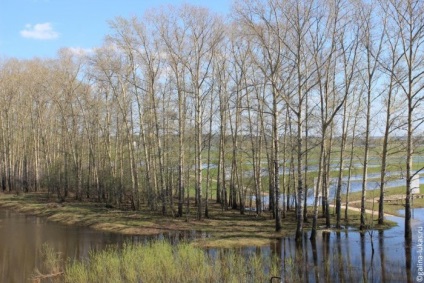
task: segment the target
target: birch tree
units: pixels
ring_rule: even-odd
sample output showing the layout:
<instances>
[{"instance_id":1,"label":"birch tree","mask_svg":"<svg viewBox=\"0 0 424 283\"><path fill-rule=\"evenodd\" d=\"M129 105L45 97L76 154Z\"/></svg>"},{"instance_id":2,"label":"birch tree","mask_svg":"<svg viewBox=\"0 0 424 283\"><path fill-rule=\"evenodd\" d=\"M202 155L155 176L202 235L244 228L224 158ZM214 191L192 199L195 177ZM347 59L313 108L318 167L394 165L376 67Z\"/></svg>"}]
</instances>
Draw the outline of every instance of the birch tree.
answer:
<instances>
[{"instance_id":1,"label":"birch tree","mask_svg":"<svg viewBox=\"0 0 424 283\"><path fill-rule=\"evenodd\" d=\"M424 99L424 16L424 2L417 0L395 1L390 0L386 15L390 24L391 37L400 35L400 44L396 60L400 66L391 72L396 82L400 87L407 105L406 110L406 173L405 225L404 235L407 240L412 239L411 220L411 184L412 178L422 169L414 170L413 165L414 143L413 145L414 135L418 128L424 121L422 117L417 114Z\"/></svg>"},{"instance_id":2,"label":"birch tree","mask_svg":"<svg viewBox=\"0 0 424 283\"><path fill-rule=\"evenodd\" d=\"M362 76L363 82L366 88L364 93L365 97L365 119L364 142L364 151L362 177L361 206L360 229L364 230L366 226L365 204L366 200L368 165L369 160L370 138L372 134L371 127L371 107L372 103L375 99L375 89L376 81L378 78L378 59L381 54L384 33L376 29L377 28L374 21L374 5L363 2L361 2L359 22L362 27L361 43L364 53L363 61L364 69Z\"/></svg>"},{"instance_id":3,"label":"birch tree","mask_svg":"<svg viewBox=\"0 0 424 283\"><path fill-rule=\"evenodd\" d=\"M203 110L205 98L211 90L209 81L212 71L212 63L214 54L223 37L223 27L221 19L204 8L186 5L181 8L180 15L181 19L187 31L188 35L187 47L189 48L187 60L184 60L186 69L190 79L190 91L193 98L195 116L194 120L195 126L195 182L197 213L197 219L202 219L202 200L203 196L202 173L203 128Z\"/></svg>"},{"instance_id":4,"label":"birch tree","mask_svg":"<svg viewBox=\"0 0 424 283\"><path fill-rule=\"evenodd\" d=\"M286 75L283 70L282 62L283 50L283 40L286 31L281 22L281 7L278 6L278 1L269 1L266 5L259 1L248 1L243 3L238 3L235 11L237 19L241 21L245 26L249 34L253 35L251 39L257 47L258 53L255 59L256 66L260 69L266 85L266 89L269 90L271 99L269 108L271 115L272 126L271 135L272 143L271 147L272 149L269 157L271 170L269 176L273 180L270 180L271 188L270 200L275 216L275 225L276 231L281 231L281 211L279 206L280 194L279 152L279 135L278 131L279 127L278 122L280 108L279 101L282 101L281 93L284 86L282 79Z\"/></svg>"}]
</instances>

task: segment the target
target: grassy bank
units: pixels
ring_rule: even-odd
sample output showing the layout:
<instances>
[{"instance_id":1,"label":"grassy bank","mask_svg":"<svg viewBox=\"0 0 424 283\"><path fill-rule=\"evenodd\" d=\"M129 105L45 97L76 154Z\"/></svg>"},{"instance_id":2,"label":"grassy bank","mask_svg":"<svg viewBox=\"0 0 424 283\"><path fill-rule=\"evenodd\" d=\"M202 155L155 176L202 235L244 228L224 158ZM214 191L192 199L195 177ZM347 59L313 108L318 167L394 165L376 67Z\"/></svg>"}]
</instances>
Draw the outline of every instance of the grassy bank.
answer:
<instances>
[{"instance_id":1,"label":"grassy bank","mask_svg":"<svg viewBox=\"0 0 424 283\"><path fill-rule=\"evenodd\" d=\"M256 216L252 211L242 215L239 211L233 210L222 211L221 206L214 202L210 202L210 218L199 221L195 218L196 207L191 203L192 212L187 216L180 218L162 215L158 212L151 212L148 207L143 207L138 211L124 211L107 207L103 204L88 202L76 202L71 199L59 204L50 199L43 193L31 193L18 195L0 194L0 206L24 213L45 217L49 220L65 224L91 227L100 230L135 235L150 235L172 233L180 231L198 231L203 233L206 237L195 239L194 243L201 247L231 247L268 245L281 237L294 235L296 224L294 211L287 212L286 217L282 219L282 232L275 232L275 223L269 212L265 212L260 216ZM349 215L349 222L345 223L352 227L359 227L359 213L352 211ZM389 222L383 226L376 225L376 215L373 220L369 217L370 225L378 229L387 229L395 224ZM319 217L318 222L319 227L323 227L326 219ZM305 230L311 229L311 220L304 224ZM335 219L332 215L332 223L335 223ZM308 214L312 216L312 210Z\"/></svg>"},{"instance_id":2,"label":"grassy bank","mask_svg":"<svg viewBox=\"0 0 424 283\"><path fill-rule=\"evenodd\" d=\"M385 193L384 212L391 215L400 216L399 211L405 209L405 187L396 187L387 189ZM366 200L365 207L366 209L375 211L375 214L378 214L378 211L380 190L370 190L366 192ZM361 204L360 200L361 198L361 192L354 192L356 193L351 193L349 198L351 207L360 208ZM418 198L412 200L412 208L424 208L424 198ZM424 185L421 185L420 194L423 194L424 190ZM342 200L343 204L345 201L345 197Z\"/></svg>"}]
</instances>

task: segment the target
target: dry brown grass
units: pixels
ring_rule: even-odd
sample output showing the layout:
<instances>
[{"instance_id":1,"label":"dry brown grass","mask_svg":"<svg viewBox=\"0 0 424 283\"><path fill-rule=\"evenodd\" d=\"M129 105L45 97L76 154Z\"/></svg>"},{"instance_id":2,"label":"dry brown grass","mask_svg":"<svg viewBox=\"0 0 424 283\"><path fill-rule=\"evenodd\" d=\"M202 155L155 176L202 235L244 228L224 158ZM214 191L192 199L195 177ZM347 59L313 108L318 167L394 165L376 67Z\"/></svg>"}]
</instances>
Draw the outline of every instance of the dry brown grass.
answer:
<instances>
[{"instance_id":1,"label":"dry brown grass","mask_svg":"<svg viewBox=\"0 0 424 283\"><path fill-rule=\"evenodd\" d=\"M70 200L60 204L54 202L41 193L33 193L18 196L10 194L0 194L0 206L24 213L46 217L50 220L65 224L91 227L95 229L133 235L150 235L172 233L178 231L200 231L208 236L196 239L196 245L206 247L262 246L282 237L294 235L296 228L296 224L294 211L286 212L286 218L282 219L282 231L275 233L275 222L268 211L259 216L251 212L242 215L238 210L222 210L220 205L213 202L209 204L209 218L201 220L196 220L195 215L196 207L191 204L192 210L188 217L177 218L170 215L164 216L157 212L150 211L147 207L143 207L138 211L124 211L116 209L109 209L103 204L88 202L77 202ZM356 217L352 216L348 225L357 225ZM311 228L311 220L304 226L306 231ZM319 226L324 225L324 219L319 217Z\"/></svg>"}]
</instances>

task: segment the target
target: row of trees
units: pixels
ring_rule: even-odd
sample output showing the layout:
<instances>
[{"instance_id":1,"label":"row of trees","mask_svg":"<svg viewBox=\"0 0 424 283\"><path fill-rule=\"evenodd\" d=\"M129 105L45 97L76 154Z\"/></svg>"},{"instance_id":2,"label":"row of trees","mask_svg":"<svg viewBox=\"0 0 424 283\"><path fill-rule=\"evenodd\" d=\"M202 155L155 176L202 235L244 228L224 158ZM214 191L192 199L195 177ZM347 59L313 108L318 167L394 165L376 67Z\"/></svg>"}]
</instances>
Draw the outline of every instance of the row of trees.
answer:
<instances>
[{"instance_id":1,"label":"row of trees","mask_svg":"<svg viewBox=\"0 0 424 283\"><path fill-rule=\"evenodd\" d=\"M89 53L67 48L59 51L57 58L25 60L3 59L0 64L0 171L3 191L35 191L44 188L62 200L71 194L77 199L90 198L137 210L142 203L165 214L184 216L189 212L189 198L194 197L198 219L208 216L208 201L213 197L224 209L233 208L244 214L248 199L255 199L255 213L263 212L262 194L267 191L277 230L281 230L281 218L294 204L297 221L296 238L301 239L304 221L308 221L305 195L315 186L312 239L315 235L321 192L323 212L330 226L329 200L330 172L337 171L336 207L337 221L336 226L340 226L342 185L345 174L350 178L353 167L359 160L363 169L361 223L365 229L365 201L370 154L372 150L381 158L381 167L379 221L383 222L383 202L389 156L398 153L405 154L406 200L405 236L410 237L410 198L411 180L419 170L413 170L412 159L418 144L415 140L421 131L424 76L424 3L419 0L395 1L248 0L236 1L229 20L200 7L186 5L151 11L142 18L117 18L110 22L111 30L103 45ZM316 166L317 174L309 169Z\"/></svg>"}]
</instances>

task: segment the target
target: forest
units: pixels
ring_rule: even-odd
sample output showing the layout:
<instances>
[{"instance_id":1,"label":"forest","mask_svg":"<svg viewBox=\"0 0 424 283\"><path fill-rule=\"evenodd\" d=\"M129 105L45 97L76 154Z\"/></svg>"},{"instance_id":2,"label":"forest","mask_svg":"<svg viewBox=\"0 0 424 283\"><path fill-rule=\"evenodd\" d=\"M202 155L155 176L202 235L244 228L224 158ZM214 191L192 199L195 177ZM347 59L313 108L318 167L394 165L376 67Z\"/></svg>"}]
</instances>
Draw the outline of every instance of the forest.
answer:
<instances>
[{"instance_id":1,"label":"forest","mask_svg":"<svg viewBox=\"0 0 424 283\"><path fill-rule=\"evenodd\" d=\"M0 171L2 191L21 193L45 191L61 202L71 197L79 201L89 200L128 210L139 210L142 205L167 216L184 217L194 204L198 221L209 217L209 202L218 202L224 210L254 211L258 215L270 210L275 221L275 231L281 231L281 220L290 208L296 212L296 239L300 240L308 217L312 216L312 239L316 234L320 208L330 228L329 184L335 187L336 227L344 220L342 197L350 192L342 187L344 180L354 173L362 175L361 206L361 228L365 229L365 203L369 171L377 164L379 188L378 221L383 224L385 189L391 172L399 172L404 181L405 207L405 238L411 238L411 182L423 168L424 162L413 161L423 153L424 91L424 0L369 0L286 0L235 0L230 15L221 15L201 7L189 5L164 7L133 18L118 17L109 21L110 33L106 35L103 45L89 50L66 48L59 50L55 58L35 58L28 60L0 58ZM314 198L312 215L308 215L307 196ZM265 194L269 202L262 201Z\"/></svg>"}]
</instances>

